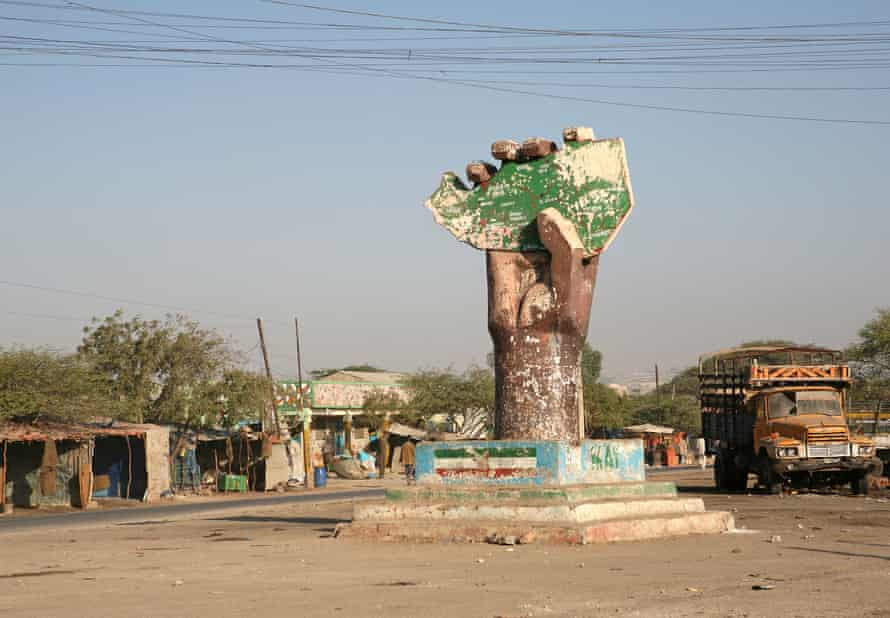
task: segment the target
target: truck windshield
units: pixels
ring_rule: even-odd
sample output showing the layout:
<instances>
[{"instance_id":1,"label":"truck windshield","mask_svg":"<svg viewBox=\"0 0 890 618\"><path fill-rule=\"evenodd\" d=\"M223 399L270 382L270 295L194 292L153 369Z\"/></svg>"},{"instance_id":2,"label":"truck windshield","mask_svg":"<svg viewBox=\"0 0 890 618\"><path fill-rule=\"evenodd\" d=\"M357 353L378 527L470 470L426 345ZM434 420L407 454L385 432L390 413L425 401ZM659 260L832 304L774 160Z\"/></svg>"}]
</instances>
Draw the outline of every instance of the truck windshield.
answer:
<instances>
[{"instance_id":1,"label":"truck windshield","mask_svg":"<svg viewBox=\"0 0 890 618\"><path fill-rule=\"evenodd\" d=\"M769 418L774 418L807 414L819 414L833 416L841 416L840 398L837 393L828 391L803 391L795 392L776 393L768 397Z\"/></svg>"}]
</instances>

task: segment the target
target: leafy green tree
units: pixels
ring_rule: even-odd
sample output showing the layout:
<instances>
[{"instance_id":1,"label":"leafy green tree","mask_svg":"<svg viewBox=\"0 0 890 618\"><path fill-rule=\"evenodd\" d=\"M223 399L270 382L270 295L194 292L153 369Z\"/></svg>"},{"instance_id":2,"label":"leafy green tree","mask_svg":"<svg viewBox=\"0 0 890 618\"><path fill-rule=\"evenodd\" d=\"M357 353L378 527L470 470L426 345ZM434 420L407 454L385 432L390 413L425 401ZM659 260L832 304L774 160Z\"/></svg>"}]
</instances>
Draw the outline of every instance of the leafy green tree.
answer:
<instances>
[{"instance_id":1,"label":"leafy green tree","mask_svg":"<svg viewBox=\"0 0 890 618\"><path fill-rule=\"evenodd\" d=\"M620 396L612 389L606 385L599 383L592 383L584 382L584 391L585 425L590 433L597 435L604 429L610 430L619 429L625 425L628 406L627 399Z\"/></svg>"},{"instance_id":2,"label":"leafy green tree","mask_svg":"<svg viewBox=\"0 0 890 618\"><path fill-rule=\"evenodd\" d=\"M243 420L254 421L262 418L265 410L271 406L271 383L265 375L239 369L228 369L223 374L222 379L213 384L209 397L218 403L218 414L212 420L225 427L231 427ZM210 423L212 419L208 418L206 422Z\"/></svg>"},{"instance_id":3,"label":"leafy green tree","mask_svg":"<svg viewBox=\"0 0 890 618\"><path fill-rule=\"evenodd\" d=\"M581 365L585 422L588 433L598 434L603 429L616 429L623 426L626 408L624 401L618 394L606 385L599 383L602 366L602 354L585 342L582 351Z\"/></svg>"},{"instance_id":4,"label":"leafy green tree","mask_svg":"<svg viewBox=\"0 0 890 618\"><path fill-rule=\"evenodd\" d=\"M410 393L411 400L408 406L423 418L427 420L435 416L442 416L453 422L464 416L469 412L477 413L482 410L491 420L494 411L495 395L494 377L492 371L488 368L474 366L461 373L457 373L450 369L435 369L425 370L408 376L404 385Z\"/></svg>"},{"instance_id":5,"label":"leafy green tree","mask_svg":"<svg viewBox=\"0 0 890 618\"><path fill-rule=\"evenodd\" d=\"M349 365L339 368L326 368L314 370L309 373L313 379L319 380L342 371L370 372L377 373L386 372L386 370L367 363L362 364Z\"/></svg>"},{"instance_id":6,"label":"leafy green tree","mask_svg":"<svg viewBox=\"0 0 890 618\"><path fill-rule=\"evenodd\" d=\"M101 376L106 392L121 404L124 417L138 421L167 422L189 422L212 413L218 406L218 392L215 383L222 380L225 370L230 368L234 359L223 338L214 331L202 329L197 323L183 316L168 316L165 321L144 320L139 317L125 319L121 310L103 319L96 319L84 329L84 338L78 349L79 355Z\"/></svg>"},{"instance_id":7,"label":"leafy green tree","mask_svg":"<svg viewBox=\"0 0 890 618\"><path fill-rule=\"evenodd\" d=\"M105 416L113 413L115 409L114 401L108 398L101 382L88 365L75 355L66 355L43 349L0 349L0 419L17 419L28 423L47 418L63 420L85 420L93 416Z\"/></svg>"},{"instance_id":8,"label":"leafy green tree","mask_svg":"<svg viewBox=\"0 0 890 618\"><path fill-rule=\"evenodd\" d=\"M854 401L867 401L890 400L890 308L877 309L877 315L860 329L858 333L859 339L846 349L846 356L852 363L856 376L851 395Z\"/></svg>"},{"instance_id":9,"label":"leafy green tree","mask_svg":"<svg viewBox=\"0 0 890 618\"><path fill-rule=\"evenodd\" d=\"M596 383L600 377L602 365L602 356L601 352L592 348L589 343L585 342L582 351L581 366L582 376L585 383Z\"/></svg>"},{"instance_id":10,"label":"leafy green tree","mask_svg":"<svg viewBox=\"0 0 890 618\"><path fill-rule=\"evenodd\" d=\"M775 347L796 346L800 345L793 341L782 339L761 339L759 340L753 340L741 343L738 347L742 348L759 347L766 347L770 346Z\"/></svg>"},{"instance_id":11,"label":"leafy green tree","mask_svg":"<svg viewBox=\"0 0 890 618\"><path fill-rule=\"evenodd\" d=\"M662 386L660 392L663 397L669 397L684 396L698 398L699 383L697 366L691 366L678 373L668 382Z\"/></svg>"},{"instance_id":12,"label":"leafy green tree","mask_svg":"<svg viewBox=\"0 0 890 618\"><path fill-rule=\"evenodd\" d=\"M363 418L364 423L372 430L379 430L387 413L391 420L412 426L416 426L422 418L420 414L410 406L405 404L404 400L397 393L381 389L375 389L366 396L362 408L366 413Z\"/></svg>"},{"instance_id":13,"label":"leafy green tree","mask_svg":"<svg viewBox=\"0 0 890 618\"><path fill-rule=\"evenodd\" d=\"M877 316L865 324L858 332L859 339L848 348L847 355L850 359L858 362L868 368L875 374L890 374L890 308L877 309Z\"/></svg>"},{"instance_id":14,"label":"leafy green tree","mask_svg":"<svg viewBox=\"0 0 890 618\"><path fill-rule=\"evenodd\" d=\"M688 396L680 396L656 399L655 394L648 394L643 396L631 397L628 402L627 425L649 423L667 426L690 433L698 433L701 429L700 409L696 398Z\"/></svg>"}]
</instances>

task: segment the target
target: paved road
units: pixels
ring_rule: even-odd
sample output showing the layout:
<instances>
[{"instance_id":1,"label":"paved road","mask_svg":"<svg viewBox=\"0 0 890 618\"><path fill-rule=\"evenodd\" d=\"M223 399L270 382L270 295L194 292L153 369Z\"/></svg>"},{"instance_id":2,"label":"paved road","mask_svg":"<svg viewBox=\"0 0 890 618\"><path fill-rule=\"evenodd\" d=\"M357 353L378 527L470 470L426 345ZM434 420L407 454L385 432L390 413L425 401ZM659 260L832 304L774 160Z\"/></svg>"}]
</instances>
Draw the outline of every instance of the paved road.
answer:
<instances>
[{"instance_id":1,"label":"paved road","mask_svg":"<svg viewBox=\"0 0 890 618\"><path fill-rule=\"evenodd\" d=\"M236 499L215 500L182 504L147 505L136 507L112 508L105 510L94 510L30 516L10 516L0 519L0 533L12 532L45 528L56 528L110 524L183 517L203 513L239 509L273 507L291 503L321 503L347 500L379 498L384 495L384 490L380 488L305 493L298 493Z\"/></svg>"},{"instance_id":2,"label":"paved road","mask_svg":"<svg viewBox=\"0 0 890 618\"><path fill-rule=\"evenodd\" d=\"M347 500L381 498L385 491L379 487L360 489L331 490L318 492L260 496L238 499L214 499L198 502L146 505L128 507L37 515L0 517L0 533L38 529L111 524L184 517L208 512L252 508L272 507L292 503L318 503ZM653 468L647 470L647 476L667 476L699 469L694 466L671 468Z\"/></svg>"}]
</instances>

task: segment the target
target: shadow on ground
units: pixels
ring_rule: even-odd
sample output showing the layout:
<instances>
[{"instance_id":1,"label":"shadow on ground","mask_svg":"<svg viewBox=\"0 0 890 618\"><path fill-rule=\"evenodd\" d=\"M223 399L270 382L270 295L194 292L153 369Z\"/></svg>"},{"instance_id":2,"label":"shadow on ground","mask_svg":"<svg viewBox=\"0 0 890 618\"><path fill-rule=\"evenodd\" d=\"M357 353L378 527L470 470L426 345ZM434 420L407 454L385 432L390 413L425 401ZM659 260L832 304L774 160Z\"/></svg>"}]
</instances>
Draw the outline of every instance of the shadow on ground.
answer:
<instances>
[{"instance_id":1,"label":"shadow on ground","mask_svg":"<svg viewBox=\"0 0 890 618\"><path fill-rule=\"evenodd\" d=\"M266 516L244 515L208 518L205 521L226 521L244 523L274 523L297 524L320 525L328 525L333 527L340 523L346 523L349 521L339 518L313 517L286 517Z\"/></svg>"}]
</instances>

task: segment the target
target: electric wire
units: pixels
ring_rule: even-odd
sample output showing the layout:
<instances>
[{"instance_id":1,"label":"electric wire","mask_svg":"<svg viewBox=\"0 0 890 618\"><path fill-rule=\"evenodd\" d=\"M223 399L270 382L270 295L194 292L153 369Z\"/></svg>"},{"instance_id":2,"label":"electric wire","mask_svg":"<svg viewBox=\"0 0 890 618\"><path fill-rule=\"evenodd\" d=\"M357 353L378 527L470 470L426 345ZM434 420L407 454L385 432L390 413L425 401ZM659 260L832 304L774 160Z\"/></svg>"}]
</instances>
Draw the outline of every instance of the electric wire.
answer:
<instances>
[{"instance_id":1,"label":"electric wire","mask_svg":"<svg viewBox=\"0 0 890 618\"><path fill-rule=\"evenodd\" d=\"M737 92L887 92L890 85L779 86L652 84L590 84L528 79L532 75L665 75L675 73L721 73L867 71L890 69L890 19L801 24L599 30L526 27L398 15L279 0L260 0L269 4L390 23L349 23L202 15L187 13L102 8L72 0L63 4L17 0L0 0L0 6L102 14L102 20L65 20L33 16L0 16L0 20L19 20L36 25L111 29L114 34L141 34L142 39L98 40L0 34L0 51L16 59L0 63L1 67L150 67L274 69L431 82L506 94L654 111L759 119L884 126L890 123L884 120L710 109L693 106L630 102L528 89L549 87L643 90ZM358 47L352 38L321 39L321 46L302 39L263 39L209 35L200 29L211 26L241 27L246 35L253 28L306 28L340 33L392 32L409 34L422 44L405 47ZM530 40L592 39L605 41L591 46L533 45L433 46L444 31L462 36L511 37ZM71 58L71 62L42 62L29 60L39 55ZM606 70L566 71L561 66L596 66ZM501 79L485 80L482 75L496 73ZM168 20L190 20L185 26ZM76 58L93 58L96 62L80 61Z\"/></svg>"},{"instance_id":2,"label":"electric wire","mask_svg":"<svg viewBox=\"0 0 890 618\"><path fill-rule=\"evenodd\" d=\"M141 306L177 312L186 315L203 315L240 321L249 320L253 321L257 318L203 309L197 309L133 299L119 297L77 290L6 280L0 280L0 285L14 288L27 289L50 293L60 294L124 304ZM290 326L283 322L275 322L279 325Z\"/></svg>"}]
</instances>

